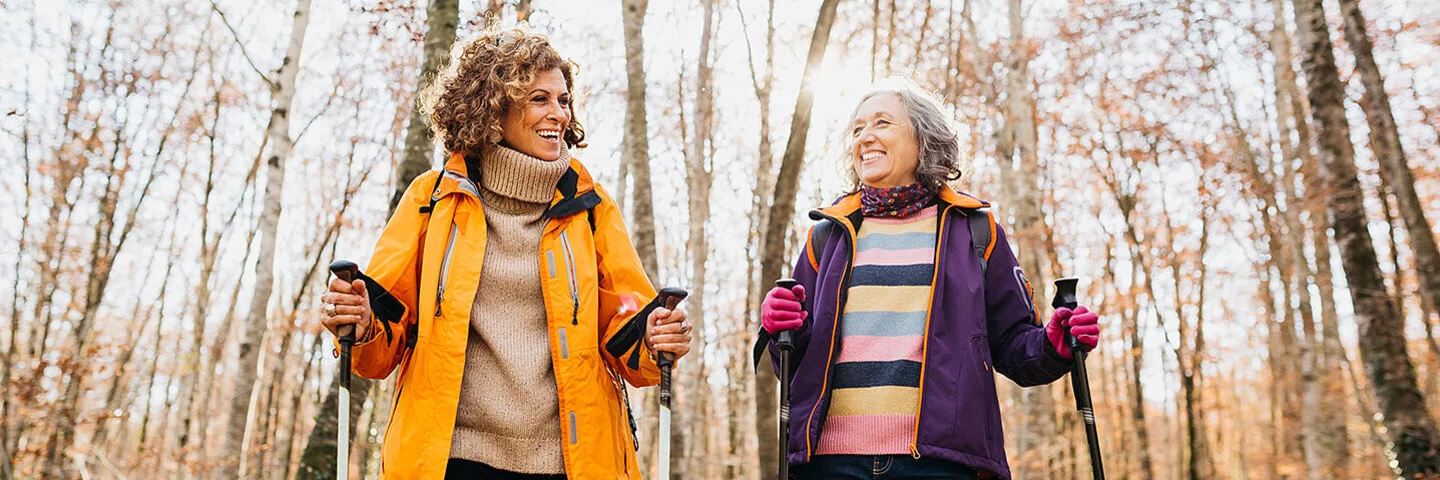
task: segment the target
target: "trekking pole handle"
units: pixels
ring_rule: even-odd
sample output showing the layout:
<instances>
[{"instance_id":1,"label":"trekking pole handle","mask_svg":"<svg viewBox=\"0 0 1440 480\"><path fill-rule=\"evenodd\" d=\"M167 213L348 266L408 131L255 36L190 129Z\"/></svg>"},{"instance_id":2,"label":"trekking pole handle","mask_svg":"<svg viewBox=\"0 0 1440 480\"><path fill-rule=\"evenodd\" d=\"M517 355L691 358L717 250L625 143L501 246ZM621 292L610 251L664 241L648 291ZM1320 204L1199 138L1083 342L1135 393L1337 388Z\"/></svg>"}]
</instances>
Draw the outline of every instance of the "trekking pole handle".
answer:
<instances>
[{"instance_id":1,"label":"trekking pole handle","mask_svg":"<svg viewBox=\"0 0 1440 480\"><path fill-rule=\"evenodd\" d=\"M674 365L674 359L671 353L665 352L658 352L656 363L660 370L660 389L658 393L658 401L668 411L671 401L672 390L671 385L671 371ZM688 292L678 287L667 287L660 290L657 297L661 305L669 311L673 311L683 299L688 296Z\"/></svg>"},{"instance_id":2,"label":"trekking pole handle","mask_svg":"<svg viewBox=\"0 0 1440 480\"><path fill-rule=\"evenodd\" d=\"M776 347L782 350L791 350L793 347L793 330L782 330L777 334ZM774 282L775 286L791 291L794 287L801 285L798 281L792 278L781 278Z\"/></svg>"},{"instance_id":3,"label":"trekking pole handle","mask_svg":"<svg viewBox=\"0 0 1440 480\"><path fill-rule=\"evenodd\" d=\"M361 276L358 265L354 262L342 259L332 262L329 266L330 271L338 278L348 283L352 283ZM343 344L351 344L355 343L354 324L342 325L337 327L338 341Z\"/></svg>"},{"instance_id":4,"label":"trekking pole handle","mask_svg":"<svg viewBox=\"0 0 1440 480\"><path fill-rule=\"evenodd\" d=\"M1076 291L1079 279L1072 277L1055 280L1056 292L1052 302L1052 308L1065 308L1074 309L1078 307L1078 302L1076 296ZM1073 355L1082 355L1085 350L1084 345L1066 328L1064 331L1065 341Z\"/></svg>"},{"instance_id":5,"label":"trekking pole handle","mask_svg":"<svg viewBox=\"0 0 1440 480\"><path fill-rule=\"evenodd\" d=\"M658 296L660 303L666 310L673 311L678 305L683 300L688 296L688 292L682 288L676 287L667 287L662 289L658 292ZM673 367L674 361L672 354L665 352L660 352L657 357L657 365L663 368Z\"/></svg>"}]
</instances>

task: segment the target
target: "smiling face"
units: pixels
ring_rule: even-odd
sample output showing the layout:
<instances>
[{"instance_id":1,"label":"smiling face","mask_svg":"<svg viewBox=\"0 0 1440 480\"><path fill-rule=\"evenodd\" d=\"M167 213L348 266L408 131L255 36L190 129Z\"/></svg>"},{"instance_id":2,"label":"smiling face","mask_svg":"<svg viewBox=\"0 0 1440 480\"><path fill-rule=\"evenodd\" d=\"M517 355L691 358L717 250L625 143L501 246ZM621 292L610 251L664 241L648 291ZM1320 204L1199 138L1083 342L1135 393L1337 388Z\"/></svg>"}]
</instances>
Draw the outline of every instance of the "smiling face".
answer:
<instances>
[{"instance_id":1,"label":"smiling face","mask_svg":"<svg viewBox=\"0 0 1440 480\"><path fill-rule=\"evenodd\" d=\"M862 184L875 188L889 188L911 184L917 182L916 171L919 163L918 146L914 129L899 95L886 93L873 96L863 101L856 111L850 130L850 151L852 158L852 166Z\"/></svg>"},{"instance_id":2,"label":"smiling face","mask_svg":"<svg viewBox=\"0 0 1440 480\"><path fill-rule=\"evenodd\" d=\"M564 144L564 133L572 119L571 97L561 69L557 68L536 74L534 82L527 88L527 93L518 102L512 103L501 122L501 139L503 144L524 154L544 160L551 161L558 159Z\"/></svg>"}]
</instances>

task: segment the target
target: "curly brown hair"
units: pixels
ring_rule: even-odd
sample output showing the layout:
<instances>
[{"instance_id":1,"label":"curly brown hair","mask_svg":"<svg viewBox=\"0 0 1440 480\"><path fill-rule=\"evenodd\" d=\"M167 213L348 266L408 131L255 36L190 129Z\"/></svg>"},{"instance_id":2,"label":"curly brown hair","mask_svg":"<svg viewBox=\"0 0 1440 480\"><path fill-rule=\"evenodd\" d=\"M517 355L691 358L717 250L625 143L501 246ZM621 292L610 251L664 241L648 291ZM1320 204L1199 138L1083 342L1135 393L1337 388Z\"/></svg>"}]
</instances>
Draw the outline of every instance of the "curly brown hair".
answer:
<instances>
[{"instance_id":1,"label":"curly brown hair","mask_svg":"<svg viewBox=\"0 0 1440 480\"><path fill-rule=\"evenodd\" d=\"M556 68L561 71L568 90L573 92L575 75L580 67L573 61L562 57L545 35L529 31L526 26L504 29L491 27L469 40L456 43L451 52L450 62L420 94L419 108L448 153L478 154L487 146L499 143L501 139L501 122L509 108L520 103L538 74ZM571 120L562 135L568 147L584 147L585 131L575 114L572 102Z\"/></svg>"}]
</instances>

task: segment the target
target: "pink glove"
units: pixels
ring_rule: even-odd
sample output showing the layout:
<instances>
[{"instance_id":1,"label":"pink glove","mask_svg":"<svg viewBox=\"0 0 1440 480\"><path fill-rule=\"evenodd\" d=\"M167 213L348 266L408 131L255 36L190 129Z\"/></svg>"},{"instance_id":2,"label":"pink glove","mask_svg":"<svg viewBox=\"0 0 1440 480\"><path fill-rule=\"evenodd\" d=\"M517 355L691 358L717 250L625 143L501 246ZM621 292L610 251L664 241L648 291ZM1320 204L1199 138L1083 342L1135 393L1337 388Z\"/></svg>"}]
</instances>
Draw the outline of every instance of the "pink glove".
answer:
<instances>
[{"instance_id":1,"label":"pink glove","mask_svg":"<svg viewBox=\"0 0 1440 480\"><path fill-rule=\"evenodd\" d=\"M787 289L777 286L768 292L762 304L761 319L763 328L772 335L776 335L781 331L797 329L801 327L806 316L801 303L805 297L805 290L803 286L797 285L791 289Z\"/></svg>"},{"instance_id":2,"label":"pink glove","mask_svg":"<svg viewBox=\"0 0 1440 480\"><path fill-rule=\"evenodd\" d=\"M1098 322L1098 314L1090 311L1084 306L1078 306L1074 311L1063 307L1055 310L1050 320L1045 327L1046 334L1049 341L1061 357L1068 360L1072 358L1072 353L1064 338L1064 329L1068 328L1071 334L1077 338L1087 352L1093 350L1098 343L1098 337L1100 330Z\"/></svg>"}]
</instances>

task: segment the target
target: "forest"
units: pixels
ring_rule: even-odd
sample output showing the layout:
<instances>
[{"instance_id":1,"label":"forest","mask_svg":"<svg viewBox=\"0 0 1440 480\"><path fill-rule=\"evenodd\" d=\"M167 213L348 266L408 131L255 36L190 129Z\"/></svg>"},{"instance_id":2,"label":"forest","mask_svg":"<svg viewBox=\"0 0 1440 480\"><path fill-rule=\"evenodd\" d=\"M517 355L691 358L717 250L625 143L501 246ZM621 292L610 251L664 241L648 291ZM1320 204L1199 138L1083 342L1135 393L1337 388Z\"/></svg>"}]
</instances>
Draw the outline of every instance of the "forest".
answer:
<instances>
[{"instance_id":1,"label":"forest","mask_svg":"<svg viewBox=\"0 0 1440 480\"><path fill-rule=\"evenodd\" d=\"M940 97L959 132L965 174L952 186L990 202L1045 312L1057 278L1079 277L1079 301L1100 313L1101 341L1087 362L1105 474L1128 479L1245 479L1440 478L1440 251L1440 3L1410 0L342 0L0 0L0 51L18 60L0 66L0 334L0 479L137 478L334 479L339 411L334 337L318 323L332 259L364 264L410 179L444 160L415 104L417 93L450 58L451 46L492 25L527 24L580 66L574 94L589 146L574 153L617 200L651 283L686 287L694 350L675 367L670 470L673 478L759 480L776 471L778 384L770 369L751 365L762 295L793 266L815 210L845 193L843 129L858 96L879 80L903 75ZM997 376L1008 459L1016 479L1091 479L1090 455L1069 380L1025 390ZM350 478L376 478L396 384L388 380L350 380ZM628 392L639 423L638 463L650 479L658 464L655 388Z\"/></svg>"}]
</instances>

